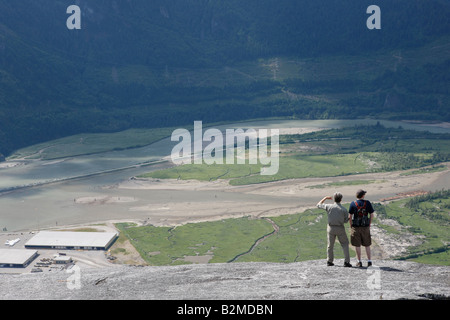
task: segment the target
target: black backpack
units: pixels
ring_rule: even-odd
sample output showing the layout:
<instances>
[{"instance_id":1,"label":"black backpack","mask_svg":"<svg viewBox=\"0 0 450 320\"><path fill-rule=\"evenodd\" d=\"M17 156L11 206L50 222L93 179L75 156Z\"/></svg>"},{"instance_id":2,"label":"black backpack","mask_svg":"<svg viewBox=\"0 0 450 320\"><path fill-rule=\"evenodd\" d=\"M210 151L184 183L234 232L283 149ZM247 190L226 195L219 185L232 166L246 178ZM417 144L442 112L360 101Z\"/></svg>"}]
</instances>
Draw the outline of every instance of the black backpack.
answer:
<instances>
[{"instance_id":1,"label":"black backpack","mask_svg":"<svg viewBox=\"0 0 450 320\"><path fill-rule=\"evenodd\" d=\"M368 213L366 206L367 202L363 200L364 202L363 206L359 206L357 201L354 202L356 206L357 210L355 214L353 214L352 226L357 227L368 227L370 224Z\"/></svg>"}]
</instances>

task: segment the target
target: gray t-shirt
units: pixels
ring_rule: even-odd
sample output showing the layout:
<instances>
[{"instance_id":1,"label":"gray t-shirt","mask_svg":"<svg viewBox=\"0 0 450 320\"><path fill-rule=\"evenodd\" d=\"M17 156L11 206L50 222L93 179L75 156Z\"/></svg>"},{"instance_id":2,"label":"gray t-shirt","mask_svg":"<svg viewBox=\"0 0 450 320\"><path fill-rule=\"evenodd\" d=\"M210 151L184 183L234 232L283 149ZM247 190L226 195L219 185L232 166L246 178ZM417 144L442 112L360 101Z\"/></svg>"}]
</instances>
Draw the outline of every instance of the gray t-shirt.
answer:
<instances>
[{"instance_id":1,"label":"gray t-shirt","mask_svg":"<svg viewBox=\"0 0 450 320\"><path fill-rule=\"evenodd\" d=\"M334 202L336 203L332 204L317 204L317 207L326 210L328 214L328 224L331 226L342 226L349 221L348 212L349 211L345 208L339 203Z\"/></svg>"}]
</instances>

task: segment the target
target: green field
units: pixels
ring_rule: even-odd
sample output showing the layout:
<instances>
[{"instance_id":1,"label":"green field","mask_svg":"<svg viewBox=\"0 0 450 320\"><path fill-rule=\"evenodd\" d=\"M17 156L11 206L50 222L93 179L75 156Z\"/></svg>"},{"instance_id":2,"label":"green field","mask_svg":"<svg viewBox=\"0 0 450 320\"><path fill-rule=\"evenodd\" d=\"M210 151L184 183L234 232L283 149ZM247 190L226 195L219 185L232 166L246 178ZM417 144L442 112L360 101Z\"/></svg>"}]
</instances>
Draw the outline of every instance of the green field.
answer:
<instances>
[{"instance_id":1,"label":"green field","mask_svg":"<svg viewBox=\"0 0 450 320\"><path fill-rule=\"evenodd\" d=\"M247 158L246 164L189 164L141 175L142 178L179 179L185 180L194 179L205 181L210 181L220 179L228 179L231 185L243 185L298 178L341 176L371 172L382 172L426 167L450 160L450 134L440 134L407 130L400 128L387 128L378 124L373 126L358 126L339 129L333 129L299 135L284 135L280 136L279 172L274 175L260 175L261 164L250 165ZM299 152L300 147L307 151Z\"/></svg>"},{"instance_id":2,"label":"green field","mask_svg":"<svg viewBox=\"0 0 450 320\"><path fill-rule=\"evenodd\" d=\"M216 164L212 165L202 164L201 165L193 164L184 165L164 170L151 172L140 176L142 178L177 179L187 180L194 179L204 181L211 181L219 179L230 179L230 185L242 185L274 181L295 178L318 177L336 176L367 172L367 166L361 156L357 154L337 154L324 156L318 155L293 155L280 157L279 162L279 170L277 174L273 175L261 175L260 172L262 165L258 164L253 165L247 164Z\"/></svg>"},{"instance_id":3,"label":"green field","mask_svg":"<svg viewBox=\"0 0 450 320\"><path fill-rule=\"evenodd\" d=\"M317 209L304 211L306 212L291 215L287 215L270 218L279 226L279 232L270 237L258 246L250 253L240 258L240 262L262 261L273 262L291 262L320 259L326 259L327 237L326 233L327 221L326 215L324 215L325 211ZM337 241L335 248L335 258L343 258L342 249Z\"/></svg>"},{"instance_id":4,"label":"green field","mask_svg":"<svg viewBox=\"0 0 450 320\"><path fill-rule=\"evenodd\" d=\"M160 128L156 129L131 129L119 132L111 133L101 133L79 134L23 148L14 152L7 160L12 160L21 158L28 159L36 159L47 160L84 155L94 154L104 152L129 149L133 148L142 147L148 145L166 137L170 136L174 128Z\"/></svg>"},{"instance_id":5,"label":"green field","mask_svg":"<svg viewBox=\"0 0 450 320\"><path fill-rule=\"evenodd\" d=\"M442 165L438 165L436 166L429 167L427 168L423 168L416 170L411 171L402 173L401 176L407 176L411 175L424 174L443 171L446 169L446 166Z\"/></svg>"},{"instance_id":6,"label":"green field","mask_svg":"<svg viewBox=\"0 0 450 320\"><path fill-rule=\"evenodd\" d=\"M182 225L175 228L148 226L138 226L122 223L116 225L122 233L126 236L149 265L171 265L192 263L184 258L208 256L208 263L227 262L253 262L257 261L276 262L290 262L319 259L326 259L326 231L327 221L324 210L315 209L296 214L260 219L242 218ZM423 243L416 247L410 247L407 253L396 258L432 264L450 265L449 245L450 241L449 227L450 201L450 191L444 191L433 194L394 202L387 205L375 204L378 217L373 223L391 233L398 234L405 231L423 237ZM384 218L394 219L399 222L405 230L400 231L382 224ZM335 248L335 258L343 258L342 249L337 241ZM276 232L273 223L278 227Z\"/></svg>"},{"instance_id":7,"label":"green field","mask_svg":"<svg viewBox=\"0 0 450 320\"><path fill-rule=\"evenodd\" d=\"M315 189L320 189L330 187L350 186L353 185L365 185L384 182L384 180L351 180L347 181L342 181L329 183L317 185L309 186L306 188Z\"/></svg>"},{"instance_id":8,"label":"green field","mask_svg":"<svg viewBox=\"0 0 450 320\"><path fill-rule=\"evenodd\" d=\"M209 262L227 262L251 247L257 239L273 232L273 228L271 224L264 220L256 220L245 217L243 218L231 219L214 222L209 222L189 224L174 228L148 226L134 227L124 223L116 225L120 231L126 235L145 261L152 265L169 265L184 264L189 263L183 259L188 256L203 256L209 254L214 255Z\"/></svg>"},{"instance_id":9,"label":"green field","mask_svg":"<svg viewBox=\"0 0 450 320\"><path fill-rule=\"evenodd\" d=\"M423 243L415 247L409 249L409 254L405 255L402 259L409 259L419 262L446 265L450 265L449 247L450 241L450 190L446 190L428 195L421 196L410 199L402 200L393 202L377 210L381 217L393 219L399 222L407 231L424 239Z\"/></svg>"},{"instance_id":10,"label":"green field","mask_svg":"<svg viewBox=\"0 0 450 320\"><path fill-rule=\"evenodd\" d=\"M235 261L239 262L250 261L289 262L323 258L326 248L326 219L318 219L324 213L319 210L314 210L299 214L272 218L270 219L279 226L279 231L275 233L272 224L265 219L254 219L246 217L235 219L228 219L215 222L207 222L183 225L175 228L147 226L137 227L126 224L116 224L120 231L126 235L147 263L154 265L173 265L191 263L183 259L187 256L198 256L211 255L210 263L228 262ZM265 236L269 236L252 250L254 251L249 252L256 242ZM342 256L336 251L336 257Z\"/></svg>"}]
</instances>

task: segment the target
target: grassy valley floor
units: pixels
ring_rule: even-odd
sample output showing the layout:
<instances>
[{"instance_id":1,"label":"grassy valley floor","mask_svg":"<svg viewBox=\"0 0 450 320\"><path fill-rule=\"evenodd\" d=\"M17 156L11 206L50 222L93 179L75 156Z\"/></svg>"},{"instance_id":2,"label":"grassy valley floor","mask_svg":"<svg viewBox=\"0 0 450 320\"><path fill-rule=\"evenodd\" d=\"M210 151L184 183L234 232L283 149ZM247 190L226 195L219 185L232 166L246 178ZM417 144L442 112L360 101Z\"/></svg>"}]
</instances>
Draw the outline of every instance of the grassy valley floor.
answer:
<instances>
[{"instance_id":1,"label":"grassy valley floor","mask_svg":"<svg viewBox=\"0 0 450 320\"><path fill-rule=\"evenodd\" d=\"M450 140L448 134L436 134L406 130L399 128L386 128L379 124L369 127L358 127L328 130L298 135L281 135L280 171L272 176L260 175L261 164L225 165L189 164L141 175L141 187L152 189L152 182L154 187L193 188L197 190L229 186L232 191L282 197L305 193L320 200L320 193L338 189L344 192L348 206L348 195L359 187L372 189L372 196L384 192L393 196L382 199L379 195L376 205L377 216L371 229L375 240L373 256L382 258L409 259L426 263L449 265L449 191L444 191L431 194L420 189L418 193L425 196L392 202L386 201L404 197L404 193L396 196L400 190L411 190L409 196L426 181L449 169L444 162L449 160ZM202 262L262 261L271 262L292 262L326 258L326 217L321 210L291 208L291 212L282 213L283 209L275 216L270 214L277 211L273 209L235 219L223 218L219 221L182 224L175 227L159 227L152 225L137 227L119 223L118 228L127 236L147 263L157 265L166 265ZM342 257L342 252L338 243L335 249L337 257ZM195 208L186 208L186 213Z\"/></svg>"},{"instance_id":2,"label":"grassy valley floor","mask_svg":"<svg viewBox=\"0 0 450 320\"><path fill-rule=\"evenodd\" d=\"M262 218L246 217L209 222L192 223L175 227L137 226L120 222L117 227L133 245L149 265L173 265L194 263L235 262L293 262L326 258L326 228L327 220L323 210L313 209L301 213ZM450 191L443 191L422 196L392 202L384 205L376 204L376 216L372 230L374 240L373 253L375 257L408 260L431 264L450 265L449 254L449 217ZM342 250L337 242L334 250L337 258L342 258ZM410 209L413 204L416 209Z\"/></svg>"}]
</instances>

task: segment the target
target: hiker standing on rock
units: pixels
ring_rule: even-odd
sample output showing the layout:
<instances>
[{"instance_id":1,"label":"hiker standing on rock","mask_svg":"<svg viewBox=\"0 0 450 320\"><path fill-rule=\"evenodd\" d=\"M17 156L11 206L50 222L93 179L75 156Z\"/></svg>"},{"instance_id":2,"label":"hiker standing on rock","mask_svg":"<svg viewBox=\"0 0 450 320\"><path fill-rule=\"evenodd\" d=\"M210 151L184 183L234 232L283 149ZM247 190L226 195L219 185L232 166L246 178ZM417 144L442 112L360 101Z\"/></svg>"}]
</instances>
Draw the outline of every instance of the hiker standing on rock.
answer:
<instances>
[{"instance_id":1,"label":"hiker standing on rock","mask_svg":"<svg viewBox=\"0 0 450 320\"><path fill-rule=\"evenodd\" d=\"M365 195L367 192L361 189L359 189L356 194L356 200L350 204L349 211L349 215L351 231L351 243L355 248L358 260L357 267L362 267L361 256L361 245L365 247L366 252L368 260L368 267L372 266L371 256L371 252L370 248L371 244L371 240L370 227L374 210L370 201L364 199Z\"/></svg>"},{"instance_id":2,"label":"hiker standing on rock","mask_svg":"<svg viewBox=\"0 0 450 320\"><path fill-rule=\"evenodd\" d=\"M349 242L345 228L345 223L348 223L349 217L347 210L341 205L341 201L343 197L341 193L337 192L332 197L328 196L323 198L317 205L318 208L324 209L327 211L328 217L327 235L328 239L327 256L327 266L333 266L334 254L333 250L336 237L337 237L343 249L345 258L344 267L351 267L350 261L349 248ZM334 204L323 204L327 200L334 200Z\"/></svg>"}]
</instances>

